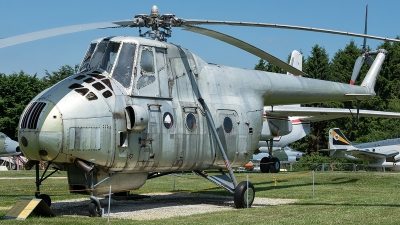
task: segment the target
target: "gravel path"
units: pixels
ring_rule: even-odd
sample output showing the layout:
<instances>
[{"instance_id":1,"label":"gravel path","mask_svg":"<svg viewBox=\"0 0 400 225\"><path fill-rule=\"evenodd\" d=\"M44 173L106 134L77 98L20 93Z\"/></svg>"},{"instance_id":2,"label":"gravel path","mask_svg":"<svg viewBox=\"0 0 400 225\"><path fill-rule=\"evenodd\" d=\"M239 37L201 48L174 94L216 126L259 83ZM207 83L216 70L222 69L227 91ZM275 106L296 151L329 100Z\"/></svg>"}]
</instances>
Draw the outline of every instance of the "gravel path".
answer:
<instances>
[{"instance_id":1,"label":"gravel path","mask_svg":"<svg viewBox=\"0 0 400 225\"><path fill-rule=\"evenodd\" d=\"M172 193L152 193L145 195L133 195L125 197L118 196L112 197L111 201L110 218L121 218L139 220L149 220L173 217L178 216L186 216L196 214L226 210L234 210L233 196L222 196L206 194ZM58 215L71 216L88 216L88 210L89 198L82 198L82 199L54 202L51 207ZM289 204L298 201L295 199L278 199L262 198L256 197L252 207L264 207L271 205ZM106 217L108 209L108 198L100 199Z\"/></svg>"}]
</instances>

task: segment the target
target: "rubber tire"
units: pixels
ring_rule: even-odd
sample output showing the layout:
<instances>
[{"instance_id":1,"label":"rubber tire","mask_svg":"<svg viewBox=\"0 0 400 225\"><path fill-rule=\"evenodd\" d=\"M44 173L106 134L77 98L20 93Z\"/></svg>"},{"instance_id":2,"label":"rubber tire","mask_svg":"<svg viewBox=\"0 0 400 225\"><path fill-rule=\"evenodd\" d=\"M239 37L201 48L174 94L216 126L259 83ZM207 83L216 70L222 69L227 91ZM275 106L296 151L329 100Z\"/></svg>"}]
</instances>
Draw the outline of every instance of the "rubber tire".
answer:
<instances>
[{"instance_id":1,"label":"rubber tire","mask_svg":"<svg viewBox=\"0 0 400 225\"><path fill-rule=\"evenodd\" d=\"M269 158L267 157L263 157L260 162L260 169L261 173L269 173L270 171L269 166L268 162L269 164Z\"/></svg>"},{"instance_id":2,"label":"rubber tire","mask_svg":"<svg viewBox=\"0 0 400 225\"><path fill-rule=\"evenodd\" d=\"M245 181L241 181L236 187L234 193L234 203L236 208L246 208L247 206L247 191L249 191L249 206L250 208L254 200L255 194L255 192L253 184L250 182L248 182L248 190L247 187L247 182Z\"/></svg>"},{"instance_id":3,"label":"rubber tire","mask_svg":"<svg viewBox=\"0 0 400 225\"><path fill-rule=\"evenodd\" d=\"M89 216L92 217L97 217L101 216L101 212L98 211L96 206L96 202L95 201L91 201L89 204Z\"/></svg>"},{"instance_id":4,"label":"rubber tire","mask_svg":"<svg viewBox=\"0 0 400 225\"><path fill-rule=\"evenodd\" d=\"M269 169L271 173L279 173L280 169L280 160L278 158L274 157L269 161L271 162L269 166Z\"/></svg>"},{"instance_id":5,"label":"rubber tire","mask_svg":"<svg viewBox=\"0 0 400 225\"><path fill-rule=\"evenodd\" d=\"M45 194L41 194L36 198L42 199L50 208L51 204L51 197L50 199L49 195Z\"/></svg>"}]
</instances>

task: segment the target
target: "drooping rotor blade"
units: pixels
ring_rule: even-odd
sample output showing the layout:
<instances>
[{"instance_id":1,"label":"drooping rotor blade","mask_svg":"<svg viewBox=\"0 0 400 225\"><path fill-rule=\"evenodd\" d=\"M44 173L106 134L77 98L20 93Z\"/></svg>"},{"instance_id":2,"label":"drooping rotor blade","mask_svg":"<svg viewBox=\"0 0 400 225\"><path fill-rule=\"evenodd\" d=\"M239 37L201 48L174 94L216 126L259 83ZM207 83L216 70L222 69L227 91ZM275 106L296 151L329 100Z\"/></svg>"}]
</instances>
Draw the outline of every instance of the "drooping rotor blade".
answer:
<instances>
[{"instance_id":1,"label":"drooping rotor blade","mask_svg":"<svg viewBox=\"0 0 400 225\"><path fill-rule=\"evenodd\" d=\"M275 65L293 74L298 75L302 75L307 76L307 74L291 66L283 61L264 51L245 42L225 34L212 30L195 26L187 25L181 27L186 30L205 35L219 40L230 44L244 50L265 60L270 63Z\"/></svg>"},{"instance_id":2,"label":"drooping rotor blade","mask_svg":"<svg viewBox=\"0 0 400 225\"><path fill-rule=\"evenodd\" d=\"M350 82L351 85L355 85L354 84L358 76L365 59L365 56L363 55L361 56L359 56L356 61L354 65L352 74Z\"/></svg>"},{"instance_id":3,"label":"drooping rotor blade","mask_svg":"<svg viewBox=\"0 0 400 225\"><path fill-rule=\"evenodd\" d=\"M379 40L395 42L400 42L400 39L395 39L382 37L363 34L353 33L349 32L332 30L316 28L287 25L278 24L260 23L246 22L224 21L201 20L189 19L185 19L180 26L195 25L226 25L239 26L258 27L271 28L290 29L308 31L335 34L349 36L362 37Z\"/></svg>"},{"instance_id":4,"label":"drooping rotor blade","mask_svg":"<svg viewBox=\"0 0 400 225\"><path fill-rule=\"evenodd\" d=\"M0 48L2 48L23 43L50 37L66 34L89 30L107 28L116 28L121 26L113 22L103 22L99 23L93 23L77 25L56 28L45 30L24 34L6 38L0 39Z\"/></svg>"}]
</instances>

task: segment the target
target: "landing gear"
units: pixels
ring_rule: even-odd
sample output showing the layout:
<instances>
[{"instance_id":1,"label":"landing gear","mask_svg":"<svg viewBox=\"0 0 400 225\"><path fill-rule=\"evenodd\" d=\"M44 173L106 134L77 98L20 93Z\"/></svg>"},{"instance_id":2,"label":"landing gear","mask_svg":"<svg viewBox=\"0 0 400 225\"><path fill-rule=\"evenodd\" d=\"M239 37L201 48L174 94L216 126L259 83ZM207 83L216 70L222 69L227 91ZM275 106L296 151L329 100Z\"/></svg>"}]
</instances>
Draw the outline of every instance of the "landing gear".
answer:
<instances>
[{"instance_id":1,"label":"landing gear","mask_svg":"<svg viewBox=\"0 0 400 225\"><path fill-rule=\"evenodd\" d=\"M263 157L260 162L260 169L261 173L269 173L269 159L270 161L269 157Z\"/></svg>"},{"instance_id":2,"label":"landing gear","mask_svg":"<svg viewBox=\"0 0 400 225\"><path fill-rule=\"evenodd\" d=\"M89 203L89 216L92 217L100 217L102 214L101 206L100 208L99 205L97 201L93 200Z\"/></svg>"},{"instance_id":3,"label":"landing gear","mask_svg":"<svg viewBox=\"0 0 400 225\"><path fill-rule=\"evenodd\" d=\"M255 197L255 192L253 184L251 182L243 181L239 183L236 187L234 186L232 181L229 176L228 176L221 170L220 170L222 174L220 175L215 175L209 176L206 172L202 171L192 171L196 174L205 178L214 183L233 194L234 196L234 203L236 208L244 208L251 207Z\"/></svg>"},{"instance_id":4,"label":"landing gear","mask_svg":"<svg viewBox=\"0 0 400 225\"><path fill-rule=\"evenodd\" d=\"M273 156L273 139L269 139L269 144L267 140L268 147L268 151L269 155L270 156L262 158L260 162L260 171L263 173L278 173L280 170L280 161L278 158L274 157Z\"/></svg>"},{"instance_id":5,"label":"landing gear","mask_svg":"<svg viewBox=\"0 0 400 225\"><path fill-rule=\"evenodd\" d=\"M37 196L38 199L42 199L50 208L51 205L51 199L49 195L45 194L41 194Z\"/></svg>"},{"instance_id":6,"label":"landing gear","mask_svg":"<svg viewBox=\"0 0 400 225\"><path fill-rule=\"evenodd\" d=\"M56 168L55 169L55 170L48 175L46 177L45 175L51 164L51 162L48 163L41 177L39 175L40 162L39 161L35 161L36 179L36 188L35 197L41 199L50 207L51 205L51 199L49 195L45 194L40 194L40 186L43 181L52 175L60 169Z\"/></svg>"},{"instance_id":7,"label":"landing gear","mask_svg":"<svg viewBox=\"0 0 400 225\"><path fill-rule=\"evenodd\" d=\"M278 173L280 170L280 160L278 158L274 157L270 158L270 160L269 169L271 173Z\"/></svg>"},{"instance_id":8,"label":"landing gear","mask_svg":"<svg viewBox=\"0 0 400 225\"><path fill-rule=\"evenodd\" d=\"M203 108L208 125L211 131L212 135L217 143L217 145L225 164L225 167L230 175L228 176L221 170L222 175L209 176L205 173L200 171L192 171L197 174L204 177L209 180L215 183L226 190L233 194L234 194L234 200L236 208L243 208L246 202L246 206L250 207L253 202L255 194L253 185L249 182L247 187L247 181L245 188L242 182L238 185L228 158L225 152L224 147L217 132L215 124L211 115L211 113L207 105L202 97L196 82L193 71L192 73L188 73L189 77L193 90L198 90L193 92ZM244 198L246 194L246 201Z\"/></svg>"},{"instance_id":9,"label":"landing gear","mask_svg":"<svg viewBox=\"0 0 400 225\"><path fill-rule=\"evenodd\" d=\"M250 182L242 181L236 187L234 193L234 203L236 208L246 208L251 206L254 200L255 194L254 186Z\"/></svg>"}]
</instances>

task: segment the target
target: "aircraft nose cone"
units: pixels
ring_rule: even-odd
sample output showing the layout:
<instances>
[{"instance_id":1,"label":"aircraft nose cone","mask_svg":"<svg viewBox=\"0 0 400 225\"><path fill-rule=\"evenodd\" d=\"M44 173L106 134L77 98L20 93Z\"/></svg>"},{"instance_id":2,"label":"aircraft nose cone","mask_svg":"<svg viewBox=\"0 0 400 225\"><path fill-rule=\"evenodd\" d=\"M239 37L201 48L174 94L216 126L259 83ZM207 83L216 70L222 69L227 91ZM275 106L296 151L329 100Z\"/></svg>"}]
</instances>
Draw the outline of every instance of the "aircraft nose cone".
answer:
<instances>
[{"instance_id":1,"label":"aircraft nose cone","mask_svg":"<svg viewBox=\"0 0 400 225\"><path fill-rule=\"evenodd\" d=\"M62 119L60 111L52 102L46 101L38 101L36 102L32 102L27 108L20 120L19 133L18 131L20 147L25 156L30 160L49 161L55 159L60 152L62 147Z\"/></svg>"}]
</instances>

